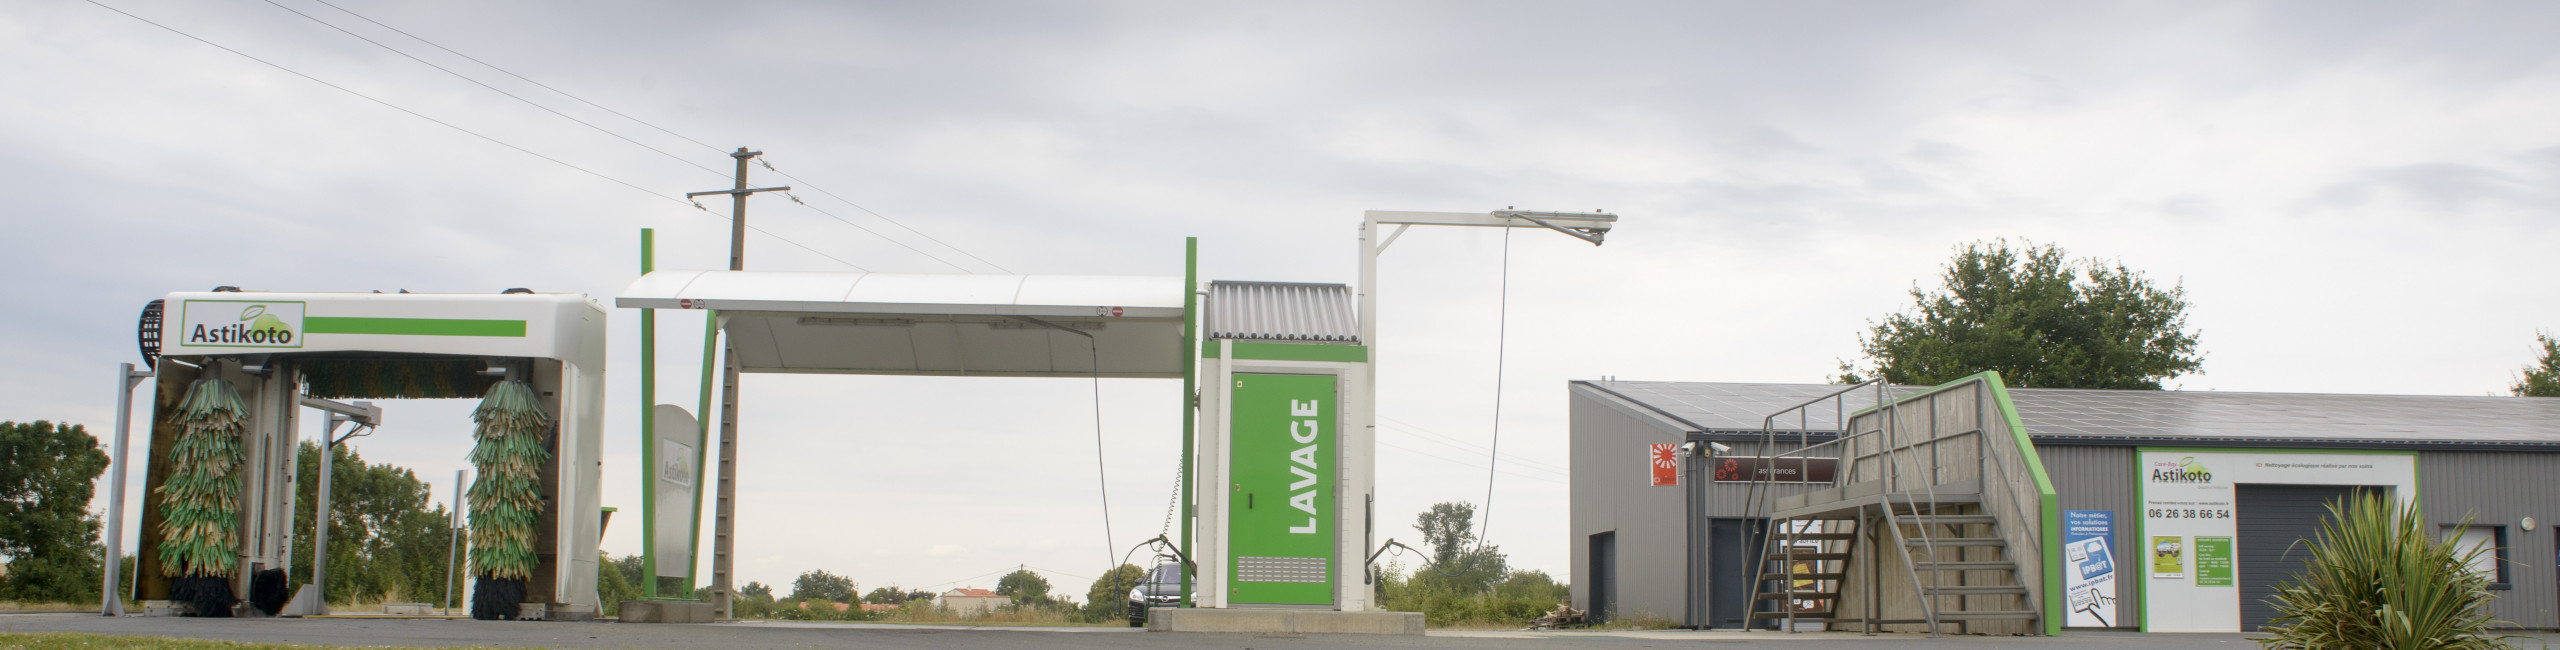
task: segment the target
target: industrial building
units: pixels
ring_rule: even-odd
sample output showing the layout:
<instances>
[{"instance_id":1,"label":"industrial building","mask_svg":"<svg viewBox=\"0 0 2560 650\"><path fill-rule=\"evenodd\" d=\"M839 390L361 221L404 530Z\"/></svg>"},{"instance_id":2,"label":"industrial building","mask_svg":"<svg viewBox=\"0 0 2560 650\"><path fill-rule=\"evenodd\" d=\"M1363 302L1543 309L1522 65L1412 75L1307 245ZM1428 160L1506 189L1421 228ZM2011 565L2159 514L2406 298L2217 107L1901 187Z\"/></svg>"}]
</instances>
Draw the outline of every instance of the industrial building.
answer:
<instances>
[{"instance_id":1,"label":"industrial building","mask_svg":"<svg viewBox=\"0 0 2560 650\"><path fill-rule=\"evenodd\" d=\"M1604 381L1570 381L1572 591L1576 606L1604 616L1664 619L1692 628L1772 627L1789 618L1800 629L2051 634L2066 628L2115 628L2162 632L2255 631L2276 615L2264 599L2298 567L2329 502L2358 491L2408 501L2459 544L2495 548L2473 569L2494 574L2492 615L2519 628L2560 629L2560 539L2544 527L2560 510L2560 399L2117 390L2009 389L1986 373L1940 387Z\"/></svg>"}]
</instances>

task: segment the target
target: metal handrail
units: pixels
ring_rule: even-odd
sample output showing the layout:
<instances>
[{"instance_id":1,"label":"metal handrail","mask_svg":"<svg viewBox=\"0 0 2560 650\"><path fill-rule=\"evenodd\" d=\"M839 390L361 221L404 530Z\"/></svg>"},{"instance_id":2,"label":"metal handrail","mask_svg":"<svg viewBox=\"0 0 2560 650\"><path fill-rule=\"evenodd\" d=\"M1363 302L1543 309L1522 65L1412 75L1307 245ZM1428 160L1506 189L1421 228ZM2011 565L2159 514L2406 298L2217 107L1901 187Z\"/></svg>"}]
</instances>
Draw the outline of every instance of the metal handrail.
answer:
<instances>
[{"instance_id":1,"label":"metal handrail","mask_svg":"<svg viewBox=\"0 0 2560 650\"><path fill-rule=\"evenodd\" d=\"M1900 535L1898 515L1892 511L1892 500L1898 486L1895 482L1902 472L1901 459L1890 450L1879 448L1879 455L1886 459L1888 476L1880 495L1885 506L1888 524L1896 527L1893 532ZM1882 419L1879 430L1885 432L1885 438L1889 441L1900 424L1900 400L1884 403L1880 394L1878 408ZM1933 596L1924 592L1919 600L1932 637L1938 636L1940 624ZM1916 525L1924 553L1933 562L1937 561L1936 547L1928 525ZM1928 497L1929 510L1934 513L1938 507L1938 499L1934 489L1935 475L1922 479L1922 486ZM1914 587L1919 587L1916 567L1910 562L1907 542L1899 552L1903 553L1906 570L1911 573ZM1915 496L1906 495L1905 500L1915 517L1921 513ZM1942 572L1932 571L1930 588L1940 587ZM1906 455L1916 455L1916 444L1898 447ZM1934 444L1934 425L1930 433ZM1931 396L1933 412L1935 396Z\"/></svg>"},{"instance_id":2,"label":"metal handrail","mask_svg":"<svg viewBox=\"0 0 2560 650\"><path fill-rule=\"evenodd\" d=\"M1779 460L1791 456L1799 459L1797 477L1809 477L1810 457L1805 453L1819 447L1840 444L1855 437L1847 434L1847 413L1844 396L1874 385L1880 398L1889 386L1879 379L1850 386L1813 399L1804 401L1764 417L1760 447L1756 452L1768 461L1772 469L1777 468ZM1766 569L1772 544L1785 536L1789 550L1789 558L1781 561L1780 575L1788 592L1794 589L1793 548L1797 531L1785 521L1774 521L1772 501L1775 497L1776 483L1772 472L1754 477L1746 494L1744 520L1753 521L1766 517L1772 519L1773 529L1764 534L1758 554L1746 564L1751 565L1755 595L1764 582L1758 578ZM1827 402L1833 403L1835 440L1818 445L1811 445L1809 407ZM1775 453L1778 418L1791 411L1798 414L1797 448L1786 453ZM1785 608L1784 627L1792 633L1795 626L1793 598L1788 598L1782 604ZM1855 472L1854 465L1846 472L1835 471L1833 483L1836 487ZM1746 609L1746 630L1756 629ZM1836 599L1833 604L1835 618L1839 603Z\"/></svg>"}]
</instances>

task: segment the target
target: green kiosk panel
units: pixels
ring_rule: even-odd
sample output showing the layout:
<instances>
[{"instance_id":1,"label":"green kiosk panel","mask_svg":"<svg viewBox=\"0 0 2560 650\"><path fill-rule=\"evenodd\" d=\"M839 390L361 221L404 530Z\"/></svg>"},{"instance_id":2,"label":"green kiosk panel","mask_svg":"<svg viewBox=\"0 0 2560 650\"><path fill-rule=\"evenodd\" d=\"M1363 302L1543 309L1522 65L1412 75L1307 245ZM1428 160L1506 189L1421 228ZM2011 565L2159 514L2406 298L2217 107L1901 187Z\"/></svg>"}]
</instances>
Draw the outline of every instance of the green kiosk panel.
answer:
<instances>
[{"instance_id":1,"label":"green kiosk panel","mask_svg":"<svg viewBox=\"0 0 2560 650\"><path fill-rule=\"evenodd\" d=\"M1230 470L1234 482L1229 521L1231 602L1241 604L1325 605L1334 603L1333 567L1329 565L1337 540L1334 528L1336 447L1338 439L1336 377L1327 375L1233 374Z\"/></svg>"}]
</instances>

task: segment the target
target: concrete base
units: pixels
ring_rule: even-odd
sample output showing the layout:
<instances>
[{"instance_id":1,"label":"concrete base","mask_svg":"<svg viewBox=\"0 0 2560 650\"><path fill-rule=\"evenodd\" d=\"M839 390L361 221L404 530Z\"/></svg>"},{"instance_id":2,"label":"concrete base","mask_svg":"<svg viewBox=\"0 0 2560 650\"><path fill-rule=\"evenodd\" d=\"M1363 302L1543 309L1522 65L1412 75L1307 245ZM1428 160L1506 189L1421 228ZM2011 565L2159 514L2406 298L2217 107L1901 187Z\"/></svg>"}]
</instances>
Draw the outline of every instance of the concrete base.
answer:
<instances>
[{"instance_id":1,"label":"concrete base","mask_svg":"<svg viewBox=\"0 0 2560 650\"><path fill-rule=\"evenodd\" d=\"M651 601L634 600L622 602L619 607L619 621L626 623L709 623L713 621L713 609L710 603L679 601Z\"/></svg>"},{"instance_id":2,"label":"concrete base","mask_svg":"<svg viewBox=\"0 0 2560 650\"><path fill-rule=\"evenodd\" d=\"M1150 608L1146 619L1149 632L1198 632L1266 634L1374 634L1420 636L1424 634L1424 616L1417 612L1391 612L1381 611L1351 612L1322 610L1225 608Z\"/></svg>"}]
</instances>

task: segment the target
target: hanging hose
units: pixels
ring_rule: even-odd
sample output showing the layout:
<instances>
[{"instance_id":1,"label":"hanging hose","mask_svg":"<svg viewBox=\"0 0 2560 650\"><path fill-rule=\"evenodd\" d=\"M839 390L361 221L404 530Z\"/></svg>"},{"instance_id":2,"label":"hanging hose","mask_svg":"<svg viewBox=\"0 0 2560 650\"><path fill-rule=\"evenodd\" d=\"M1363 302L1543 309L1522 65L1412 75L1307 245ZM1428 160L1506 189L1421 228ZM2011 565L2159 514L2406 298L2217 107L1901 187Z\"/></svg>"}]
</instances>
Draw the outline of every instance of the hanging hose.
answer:
<instances>
[{"instance_id":1,"label":"hanging hose","mask_svg":"<svg viewBox=\"0 0 2560 650\"><path fill-rule=\"evenodd\" d=\"M1100 390L1100 371L1098 357L1098 341L1088 333L1068 329L1067 331L1083 334L1087 341L1092 363L1092 373L1095 427L1097 474L1106 539L1106 561L1108 561L1107 549L1114 545L1110 515L1107 482L1107 472L1104 456L1102 405ZM1119 565L1105 566L1106 576L1117 569Z\"/></svg>"},{"instance_id":2,"label":"hanging hose","mask_svg":"<svg viewBox=\"0 0 2560 650\"><path fill-rule=\"evenodd\" d=\"M1488 455L1488 477L1482 522L1478 527L1477 552L1470 556L1470 568L1489 541L1491 515L1493 511L1495 476L1498 460L1503 394L1503 380L1507 358L1507 318L1508 280L1511 228L1504 228L1504 235L1497 323L1497 370L1494 380L1495 386L1491 445Z\"/></svg>"}]
</instances>

